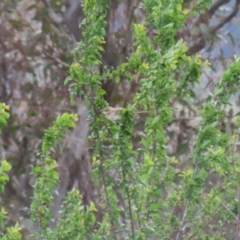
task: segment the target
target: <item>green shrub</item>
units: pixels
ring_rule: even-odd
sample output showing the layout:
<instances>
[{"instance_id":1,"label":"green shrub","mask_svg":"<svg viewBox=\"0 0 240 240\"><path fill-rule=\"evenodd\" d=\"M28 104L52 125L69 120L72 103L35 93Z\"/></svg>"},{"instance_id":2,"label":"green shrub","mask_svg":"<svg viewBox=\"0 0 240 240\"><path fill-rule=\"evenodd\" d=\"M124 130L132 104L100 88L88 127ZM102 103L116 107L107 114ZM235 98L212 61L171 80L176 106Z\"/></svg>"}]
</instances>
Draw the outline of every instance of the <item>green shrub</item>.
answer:
<instances>
[{"instance_id":1,"label":"green shrub","mask_svg":"<svg viewBox=\"0 0 240 240\"><path fill-rule=\"evenodd\" d=\"M104 189L101 200L101 210L92 203L87 207L82 206L80 193L75 189L70 192L63 203L63 209L56 228L49 230L49 222L53 216L49 207L52 202L52 193L58 181L57 164L50 156L57 142L61 141L63 132L73 127L78 117L74 114L65 113L57 118L52 127L46 130L39 156L41 164L32 168L32 172L36 177L31 207L31 218L37 225L34 235L37 239L174 239L226 239L226 227L237 224L235 235L239 233L239 170L240 162L235 150L235 144L238 137L237 131L231 136L221 130L221 123L227 116L224 110L231 95L237 92L240 73L240 61L236 58L217 84L215 93L210 96L201 110L201 123L194 143L190 162L182 172L176 173L175 169L179 159L168 156L167 151L165 130L172 118L174 101L179 98L189 99L191 94L189 85L197 83L202 72L203 63L199 54L193 57L187 55L187 48L181 39L176 42L175 37L177 30L182 27L187 14L182 8L182 0L163 1L143 0L147 22L155 28L155 36L153 40L147 37L146 26L138 24L133 25L134 42L131 54L126 62L116 69L98 70L101 64L101 53L103 49L105 30L105 19L108 6L106 0L84 0L83 7L86 16L82 24L84 40L79 43L75 51L81 55L81 59L70 67L70 75L64 83L69 83L72 101L77 96L81 95L90 111L89 122L91 130L90 138L92 142L92 179L95 184L102 185ZM128 102L124 108L112 109L104 99L105 93L101 86L109 79L118 83L123 77L132 81L134 75L140 76L139 88L132 102ZM147 113L140 149L133 148L132 140L135 124L135 118L142 111ZM1 234L1 239L21 239L19 224L7 229L5 235ZM8 177L6 173L11 168L7 162L3 160L0 170L0 190L2 191ZM213 170L221 180L221 186L206 186L206 179ZM4 126L8 117L7 108L3 103L0 107L0 128ZM2 228L7 217L5 210L1 208L0 223ZM102 221L97 223L94 213L100 210L104 213ZM201 1L200 7L205 8L209 1ZM240 125L240 119L236 117L236 128ZM113 177L113 173L117 173L117 177ZM122 199L119 204L119 194Z\"/></svg>"}]
</instances>

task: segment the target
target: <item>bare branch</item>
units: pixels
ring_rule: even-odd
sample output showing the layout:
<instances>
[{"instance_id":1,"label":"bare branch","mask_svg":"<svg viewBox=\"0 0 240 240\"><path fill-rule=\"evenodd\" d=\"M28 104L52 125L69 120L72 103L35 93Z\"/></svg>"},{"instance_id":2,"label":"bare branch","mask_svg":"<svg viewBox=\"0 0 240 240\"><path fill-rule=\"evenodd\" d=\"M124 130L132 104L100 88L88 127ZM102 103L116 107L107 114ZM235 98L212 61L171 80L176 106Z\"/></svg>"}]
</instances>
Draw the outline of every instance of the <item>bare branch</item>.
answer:
<instances>
[{"instance_id":1,"label":"bare branch","mask_svg":"<svg viewBox=\"0 0 240 240\"><path fill-rule=\"evenodd\" d=\"M239 9L240 0L236 0L236 2L232 12L219 23L219 24L212 28L212 31L211 29L212 34L215 34L217 30L218 30L222 27L227 23L233 19L237 14Z\"/></svg>"},{"instance_id":2,"label":"bare branch","mask_svg":"<svg viewBox=\"0 0 240 240\"><path fill-rule=\"evenodd\" d=\"M217 1L214 3L213 4L209 10L210 11L208 11L210 15L216 14L215 13L218 9L219 7L225 4L230 2L232 0L220 0L218 1Z\"/></svg>"},{"instance_id":3,"label":"bare branch","mask_svg":"<svg viewBox=\"0 0 240 240\"><path fill-rule=\"evenodd\" d=\"M215 26L211 28L209 32L212 35L216 34L217 31L227 23L231 21L237 14L239 9L240 1L240 0L236 0L235 4L231 13L227 16ZM197 42L197 43L190 47L187 53L189 54L187 55L192 55L203 49L206 45L206 41L203 35ZM229 2L229 0L221 0L217 2L210 8L209 13L212 15L217 10L217 6L218 7L225 3Z\"/></svg>"},{"instance_id":4,"label":"bare branch","mask_svg":"<svg viewBox=\"0 0 240 240\"><path fill-rule=\"evenodd\" d=\"M48 0L42 0L42 1L47 8L48 14L51 20L56 23L59 24L63 23L63 19L58 16L53 10Z\"/></svg>"}]
</instances>

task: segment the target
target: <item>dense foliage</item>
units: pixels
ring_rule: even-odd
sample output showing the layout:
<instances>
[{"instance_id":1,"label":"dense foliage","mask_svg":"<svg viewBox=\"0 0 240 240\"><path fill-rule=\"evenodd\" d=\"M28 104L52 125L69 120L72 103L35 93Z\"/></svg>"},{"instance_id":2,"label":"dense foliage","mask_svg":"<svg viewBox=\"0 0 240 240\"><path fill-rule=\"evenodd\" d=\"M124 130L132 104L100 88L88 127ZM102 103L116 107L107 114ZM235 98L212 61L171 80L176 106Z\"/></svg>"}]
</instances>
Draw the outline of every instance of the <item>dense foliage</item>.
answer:
<instances>
[{"instance_id":1,"label":"dense foliage","mask_svg":"<svg viewBox=\"0 0 240 240\"><path fill-rule=\"evenodd\" d=\"M91 155L91 185L97 196L91 196L90 201L84 202L82 194L75 187L71 188L63 202L56 226L51 226L52 212L50 205L54 204L52 195L58 183L58 159L53 159L66 131L75 127L78 120L78 114L65 112L59 115L52 125L44 131L43 141L37 156L39 160L31 169L34 180L30 211L32 223L32 239L177 239L238 239L240 230L239 221L239 160L236 148L238 138L239 116L234 119L232 132L226 131L222 125L229 115L225 110L231 96L238 91L240 68L240 60L236 58L217 83L215 90L200 107L201 119L195 135L188 147L190 152L187 162L182 166L182 160L168 151L169 133L179 100L187 102L192 100L191 86L199 81L204 66L208 67L210 62L204 61L201 55L190 56L189 49L181 38L176 37L177 32L182 28L188 16L198 14L191 4L184 8L181 0L166 1L144 0L143 5L146 22L133 24L133 44L128 58L116 68L106 67L102 60L102 53L104 49L106 29L106 21L109 4L107 0L85 0L82 5L85 17L81 24L83 38L74 50L76 60L70 67L70 74L63 83L69 87L70 96L72 103L81 97L89 111L88 123L89 127L89 151ZM110 107L106 94L105 84L110 81L118 84L122 79L131 83L136 82L135 94L127 99L122 107ZM21 229L17 222L14 227L4 227L4 221L8 216L3 207L0 213L0 226L4 230L0 239L21 239ZM0 166L0 189L2 193L8 178L6 172L10 170L10 165L5 159ZM0 104L0 128L5 127L9 116L8 107L4 104ZM210 1L198 1L198 11L202 11L209 6ZM151 26L154 30L152 37L148 36L147 31ZM137 132L139 121L143 130ZM212 183L209 179L214 174L215 182Z\"/></svg>"}]
</instances>

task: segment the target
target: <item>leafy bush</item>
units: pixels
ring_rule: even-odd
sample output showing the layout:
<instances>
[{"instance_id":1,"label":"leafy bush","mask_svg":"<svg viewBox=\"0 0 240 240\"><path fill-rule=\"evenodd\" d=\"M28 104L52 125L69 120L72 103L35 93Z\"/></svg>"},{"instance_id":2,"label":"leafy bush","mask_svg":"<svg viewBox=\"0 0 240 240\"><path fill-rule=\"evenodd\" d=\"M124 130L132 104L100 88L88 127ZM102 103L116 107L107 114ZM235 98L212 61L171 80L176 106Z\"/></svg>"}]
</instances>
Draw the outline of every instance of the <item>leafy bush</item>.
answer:
<instances>
[{"instance_id":1,"label":"leafy bush","mask_svg":"<svg viewBox=\"0 0 240 240\"><path fill-rule=\"evenodd\" d=\"M74 114L65 113L57 118L52 127L46 130L39 156L41 164L32 168L32 172L36 177L31 207L31 217L35 225L34 236L38 239L198 239L237 239L240 231L239 220L239 169L240 163L235 147L238 136L237 128L240 124L240 119L236 117L236 131L231 135L223 131L221 127L222 121L228 116L224 110L231 95L237 92L240 73L240 61L236 58L217 84L215 93L210 95L201 111L201 123L192 147L191 160L180 173L176 171L178 159L168 155L165 129L172 119L174 104L178 98L189 99L191 95L189 85L198 83L204 62L199 54L191 58L187 53L188 49L181 39L176 42L175 37L177 30L181 28L189 11L182 9L182 0L164 1L143 0L147 22L155 28L155 38L151 39L147 37L145 25L134 24L134 41L132 52L127 61L116 69L99 70L105 35L105 20L108 5L106 0L85 0L83 4L85 18L81 25L83 32L84 40L79 43L75 51L81 55L81 59L70 67L70 76L66 79L65 84L70 84L71 100L80 95L90 111L89 121L92 158L92 180L95 186L102 186L104 190L97 206L93 202L88 206L82 206L81 197L76 189L71 190L63 203L63 207L56 228L48 228L53 214L48 206L52 204L52 194L58 181L57 164L50 156L57 142L61 141L63 132L73 127L78 117ZM134 76L140 76L138 91L133 100L128 102L124 108L110 108L104 97L105 93L101 85L108 80L119 82L123 78L133 81ZM136 148L132 142L136 120L142 112L145 116L144 134L141 136L140 147ZM19 224L7 229L5 235L2 234L1 239L21 239ZM6 171L10 170L10 165L3 160L0 170L0 187L1 191L8 178ZM4 126L8 117L7 108L3 103L0 107L0 127ZM209 185L206 178L214 172L220 184ZM6 212L2 208L0 218L0 223L3 228ZM102 213L102 218L99 222L94 214L98 211ZM209 1L200 1L200 7L205 8Z\"/></svg>"}]
</instances>

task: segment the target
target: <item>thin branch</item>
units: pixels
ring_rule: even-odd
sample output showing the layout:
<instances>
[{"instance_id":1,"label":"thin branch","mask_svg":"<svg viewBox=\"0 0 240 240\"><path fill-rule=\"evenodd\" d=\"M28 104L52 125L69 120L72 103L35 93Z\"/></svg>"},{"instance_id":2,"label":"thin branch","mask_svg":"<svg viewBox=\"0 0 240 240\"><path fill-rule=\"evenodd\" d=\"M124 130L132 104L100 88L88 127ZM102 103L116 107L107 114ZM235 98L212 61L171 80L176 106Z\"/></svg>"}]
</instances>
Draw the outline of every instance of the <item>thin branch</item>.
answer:
<instances>
[{"instance_id":1,"label":"thin branch","mask_svg":"<svg viewBox=\"0 0 240 240\"><path fill-rule=\"evenodd\" d=\"M62 61L58 58L54 57L54 56L49 54L45 51L43 49L43 54L48 58L56 62L56 63L68 68L69 68L70 65Z\"/></svg>"},{"instance_id":2,"label":"thin branch","mask_svg":"<svg viewBox=\"0 0 240 240\"><path fill-rule=\"evenodd\" d=\"M217 1L214 3L213 4L211 7L208 12L209 12L209 14L213 15L217 11L219 7L230 2L232 0L220 0L218 1Z\"/></svg>"},{"instance_id":3,"label":"thin branch","mask_svg":"<svg viewBox=\"0 0 240 240\"><path fill-rule=\"evenodd\" d=\"M231 210L230 208L229 210L229 207L223 203L218 199L216 199L229 213L233 216L236 221L238 221L238 219L235 215Z\"/></svg>"},{"instance_id":4,"label":"thin branch","mask_svg":"<svg viewBox=\"0 0 240 240\"><path fill-rule=\"evenodd\" d=\"M51 6L48 0L42 0L42 1L46 7L48 12L48 14L51 20L56 23L59 24L63 23L63 19L58 16L54 11Z\"/></svg>"},{"instance_id":5,"label":"thin branch","mask_svg":"<svg viewBox=\"0 0 240 240\"><path fill-rule=\"evenodd\" d=\"M238 210L237 223L236 238L236 240L238 239L239 233L239 226L240 214L239 216L240 212L239 214L240 209L239 200L238 201ZM239 195L239 184L237 187L237 192Z\"/></svg>"},{"instance_id":6,"label":"thin branch","mask_svg":"<svg viewBox=\"0 0 240 240\"><path fill-rule=\"evenodd\" d=\"M237 208L238 206L237 222L237 226L235 239L237 240L239 235L240 225L239 227L240 215L240 206L239 201L238 199L238 204ZM234 163L234 148L236 147L236 140L237 140L235 137L234 142L232 146L231 157L232 164L233 163ZM236 191L238 195L239 193L239 185L237 181L237 187ZM238 174L238 172L235 166L235 164L234 164L233 165L235 173L236 174Z\"/></svg>"},{"instance_id":7,"label":"thin branch","mask_svg":"<svg viewBox=\"0 0 240 240\"><path fill-rule=\"evenodd\" d=\"M235 4L231 13L227 16L218 24L210 29L210 34L212 35L216 34L217 31L227 23L231 21L237 14L239 9L240 0L236 0ZM198 41L198 42L188 49L188 55L192 55L198 52L203 49L206 45L206 41L204 37L201 37ZM219 6L217 7L221 6L221 4L229 2L227 1L221 0L216 3L210 8L209 12L211 15L217 10L216 7Z\"/></svg>"},{"instance_id":8,"label":"thin branch","mask_svg":"<svg viewBox=\"0 0 240 240\"><path fill-rule=\"evenodd\" d=\"M239 10L239 8L240 0L236 0L235 5L233 8L233 10L229 15L224 18L223 19L222 21L210 30L212 34L215 34L217 30L218 30L222 27L227 23L231 21L237 14Z\"/></svg>"},{"instance_id":9,"label":"thin branch","mask_svg":"<svg viewBox=\"0 0 240 240\"><path fill-rule=\"evenodd\" d=\"M175 240L178 240L180 236L180 235L184 230L186 227L187 226L184 226L186 216L188 209L188 204L185 208L183 216L181 221L181 225L179 229Z\"/></svg>"}]
</instances>

